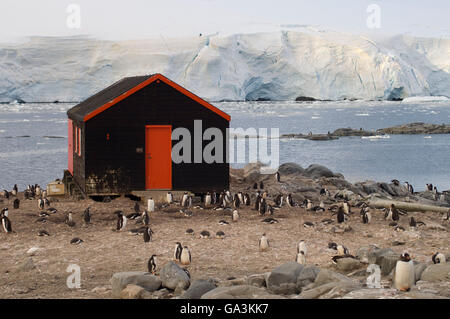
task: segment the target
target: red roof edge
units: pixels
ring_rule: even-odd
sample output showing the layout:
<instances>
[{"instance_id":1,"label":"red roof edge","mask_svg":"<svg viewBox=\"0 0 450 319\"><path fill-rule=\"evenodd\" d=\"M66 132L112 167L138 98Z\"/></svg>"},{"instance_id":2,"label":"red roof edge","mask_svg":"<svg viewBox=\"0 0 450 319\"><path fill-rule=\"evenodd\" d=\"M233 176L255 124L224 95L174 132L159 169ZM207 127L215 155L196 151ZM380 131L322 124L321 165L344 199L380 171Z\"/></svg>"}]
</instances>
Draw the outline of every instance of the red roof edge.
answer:
<instances>
[{"instance_id":1,"label":"red roof edge","mask_svg":"<svg viewBox=\"0 0 450 319\"><path fill-rule=\"evenodd\" d=\"M84 123L97 115L121 101L127 97L143 88L152 83L159 80L167 84L183 94L188 97L214 112L222 117L228 121L232 120L231 119L230 115L229 115L191 92L172 81L161 74L155 74L148 79L142 82L136 86L124 93L110 101L101 106L84 117Z\"/></svg>"}]
</instances>

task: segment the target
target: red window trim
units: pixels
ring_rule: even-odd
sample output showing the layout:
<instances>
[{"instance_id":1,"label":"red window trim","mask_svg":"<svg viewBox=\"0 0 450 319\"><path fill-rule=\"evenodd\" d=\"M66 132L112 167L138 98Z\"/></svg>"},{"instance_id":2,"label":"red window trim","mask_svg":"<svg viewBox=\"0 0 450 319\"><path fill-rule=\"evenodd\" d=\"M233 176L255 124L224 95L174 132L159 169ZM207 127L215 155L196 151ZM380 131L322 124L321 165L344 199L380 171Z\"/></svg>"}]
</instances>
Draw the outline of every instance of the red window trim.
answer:
<instances>
[{"instance_id":1,"label":"red window trim","mask_svg":"<svg viewBox=\"0 0 450 319\"><path fill-rule=\"evenodd\" d=\"M82 141L81 136L81 128L78 128L78 155L81 156L81 139Z\"/></svg>"},{"instance_id":2,"label":"red window trim","mask_svg":"<svg viewBox=\"0 0 450 319\"><path fill-rule=\"evenodd\" d=\"M74 145L74 153L78 154L78 129L76 125L74 125L75 142Z\"/></svg>"}]
</instances>

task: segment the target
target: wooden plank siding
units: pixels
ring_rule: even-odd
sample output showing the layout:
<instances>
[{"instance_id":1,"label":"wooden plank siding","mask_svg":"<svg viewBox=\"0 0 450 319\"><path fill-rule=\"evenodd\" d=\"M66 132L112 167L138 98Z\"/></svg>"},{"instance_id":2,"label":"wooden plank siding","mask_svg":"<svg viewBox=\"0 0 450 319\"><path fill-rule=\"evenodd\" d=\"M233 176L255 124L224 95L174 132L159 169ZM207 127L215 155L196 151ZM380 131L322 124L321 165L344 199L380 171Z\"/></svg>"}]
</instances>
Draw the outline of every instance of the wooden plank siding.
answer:
<instances>
[{"instance_id":1,"label":"wooden plank siding","mask_svg":"<svg viewBox=\"0 0 450 319\"><path fill-rule=\"evenodd\" d=\"M228 141L225 137L229 122L222 117L191 99L163 82L154 82L145 87L84 123L74 121L74 125L82 127L82 141L81 158L74 154L74 168L76 172L74 178L86 193L109 193L113 192L124 193L134 190L145 190L145 125L172 125L173 130L179 127L186 127L191 133L191 138L194 138L194 120L202 120L203 132L210 127L216 127L222 131L224 138L224 163L194 163L193 144L192 148L192 163L184 163L176 164L172 162L172 184L173 190L188 190L194 192L205 192L211 190L216 190L220 191L229 188L229 166L227 162L225 150L228 146ZM143 149L142 153L135 152L139 148ZM207 144L211 141L203 141L203 147ZM173 145L179 141L172 141Z\"/></svg>"}]
</instances>

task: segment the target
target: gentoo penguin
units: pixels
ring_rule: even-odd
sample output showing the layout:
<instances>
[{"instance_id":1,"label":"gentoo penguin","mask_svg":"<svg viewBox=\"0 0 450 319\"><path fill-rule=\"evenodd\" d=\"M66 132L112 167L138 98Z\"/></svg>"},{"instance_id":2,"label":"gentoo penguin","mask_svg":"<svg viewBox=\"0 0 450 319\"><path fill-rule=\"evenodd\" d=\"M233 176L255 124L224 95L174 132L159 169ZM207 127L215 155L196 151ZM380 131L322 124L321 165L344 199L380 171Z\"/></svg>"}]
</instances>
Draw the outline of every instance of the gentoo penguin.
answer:
<instances>
[{"instance_id":1,"label":"gentoo penguin","mask_svg":"<svg viewBox=\"0 0 450 319\"><path fill-rule=\"evenodd\" d=\"M277 195L274 201L276 206L281 207L282 207L283 201L283 196L284 195L280 194L278 195Z\"/></svg>"},{"instance_id":2,"label":"gentoo penguin","mask_svg":"<svg viewBox=\"0 0 450 319\"><path fill-rule=\"evenodd\" d=\"M258 184L255 182L253 186L253 189L258 189Z\"/></svg>"},{"instance_id":3,"label":"gentoo penguin","mask_svg":"<svg viewBox=\"0 0 450 319\"><path fill-rule=\"evenodd\" d=\"M50 202L48 198L43 198L44 204L45 206L49 207L50 206Z\"/></svg>"},{"instance_id":4,"label":"gentoo penguin","mask_svg":"<svg viewBox=\"0 0 450 319\"><path fill-rule=\"evenodd\" d=\"M247 192L245 195L244 193L244 201L246 206L250 206L251 205L250 196Z\"/></svg>"},{"instance_id":5,"label":"gentoo penguin","mask_svg":"<svg viewBox=\"0 0 450 319\"><path fill-rule=\"evenodd\" d=\"M298 254L303 251L303 252L306 256L307 249L306 244L304 240L302 240L298 243L297 248L297 254Z\"/></svg>"},{"instance_id":6,"label":"gentoo penguin","mask_svg":"<svg viewBox=\"0 0 450 319\"><path fill-rule=\"evenodd\" d=\"M305 221L303 224L303 227L308 228L310 228L314 227L314 223L309 221Z\"/></svg>"},{"instance_id":7,"label":"gentoo penguin","mask_svg":"<svg viewBox=\"0 0 450 319\"><path fill-rule=\"evenodd\" d=\"M268 238L267 238L265 233L264 232L262 236L259 240L259 250L262 251L266 251L269 247L270 246Z\"/></svg>"},{"instance_id":8,"label":"gentoo penguin","mask_svg":"<svg viewBox=\"0 0 450 319\"><path fill-rule=\"evenodd\" d=\"M229 223L228 222L224 220L221 220L217 223L220 225L229 225Z\"/></svg>"},{"instance_id":9,"label":"gentoo penguin","mask_svg":"<svg viewBox=\"0 0 450 319\"><path fill-rule=\"evenodd\" d=\"M186 230L185 233L185 234L190 235L194 236L193 235L195 234L193 229L190 228Z\"/></svg>"},{"instance_id":10,"label":"gentoo penguin","mask_svg":"<svg viewBox=\"0 0 450 319\"><path fill-rule=\"evenodd\" d=\"M203 230L202 232L201 230L200 237L200 238L205 239L211 238L210 237L210 232L205 230Z\"/></svg>"},{"instance_id":11,"label":"gentoo penguin","mask_svg":"<svg viewBox=\"0 0 450 319\"><path fill-rule=\"evenodd\" d=\"M367 224L371 222L372 216L368 207L366 207L362 209L362 214L361 219L362 217L362 222L365 224Z\"/></svg>"},{"instance_id":12,"label":"gentoo penguin","mask_svg":"<svg viewBox=\"0 0 450 319\"><path fill-rule=\"evenodd\" d=\"M156 258L154 257L158 256L153 254L149 259L147 264L148 270L149 273L155 274L157 265L156 264Z\"/></svg>"},{"instance_id":13,"label":"gentoo penguin","mask_svg":"<svg viewBox=\"0 0 450 319\"><path fill-rule=\"evenodd\" d=\"M143 234L144 242L148 242L152 241L152 236L153 232L149 226L147 226L146 225L145 230Z\"/></svg>"},{"instance_id":14,"label":"gentoo penguin","mask_svg":"<svg viewBox=\"0 0 450 319\"><path fill-rule=\"evenodd\" d=\"M434 254L433 253L432 260L434 264L441 263L446 263L446 256L444 254L437 252Z\"/></svg>"},{"instance_id":15,"label":"gentoo penguin","mask_svg":"<svg viewBox=\"0 0 450 319\"><path fill-rule=\"evenodd\" d=\"M43 199L38 199L38 208L42 210L44 209L44 203Z\"/></svg>"},{"instance_id":16,"label":"gentoo penguin","mask_svg":"<svg viewBox=\"0 0 450 319\"><path fill-rule=\"evenodd\" d=\"M134 206L134 210L136 213L140 213L140 206L138 202L136 201Z\"/></svg>"},{"instance_id":17,"label":"gentoo penguin","mask_svg":"<svg viewBox=\"0 0 450 319\"><path fill-rule=\"evenodd\" d=\"M397 226L394 226L394 231L401 232L405 231L405 228L399 225L395 225Z\"/></svg>"},{"instance_id":18,"label":"gentoo penguin","mask_svg":"<svg viewBox=\"0 0 450 319\"><path fill-rule=\"evenodd\" d=\"M339 223L343 223L345 220L345 215L344 208L341 206L339 206L338 210L336 216L337 214L337 222Z\"/></svg>"},{"instance_id":19,"label":"gentoo penguin","mask_svg":"<svg viewBox=\"0 0 450 319\"><path fill-rule=\"evenodd\" d=\"M50 234L45 230L42 230L38 231L38 236L50 236Z\"/></svg>"},{"instance_id":20,"label":"gentoo penguin","mask_svg":"<svg viewBox=\"0 0 450 319\"><path fill-rule=\"evenodd\" d=\"M262 180L259 185L260 190L261 189L264 189L264 184Z\"/></svg>"},{"instance_id":21,"label":"gentoo penguin","mask_svg":"<svg viewBox=\"0 0 450 319\"><path fill-rule=\"evenodd\" d=\"M35 190L35 192L36 196L40 196L41 194L41 189L39 185L36 185Z\"/></svg>"},{"instance_id":22,"label":"gentoo penguin","mask_svg":"<svg viewBox=\"0 0 450 319\"><path fill-rule=\"evenodd\" d=\"M185 265L189 265L191 262L191 254L187 246L184 246L182 250L180 260L181 264Z\"/></svg>"},{"instance_id":23,"label":"gentoo penguin","mask_svg":"<svg viewBox=\"0 0 450 319\"><path fill-rule=\"evenodd\" d=\"M241 204L245 204L243 193L240 191L237 193L237 195L239 199Z\"/></svg>"},{"instance_id":24,"label":"gentoo penguin","mask_svg":"<svg viewBox=\"0 0 450 319\"><path fill-rule=\"evenodd\" d=\"M394 204L391 204L389 210L386 212L385 217L386 220L392 219L394 221L399 221L399 216L400 216L398 211Z\"/></svg>"},{"instance_id":25,"label":"gentoo penguin","mask_svg":"<svg viewBox=\"0 0 450 319\"><path fill-rule=\"evenodd\" d=\"M83 219L86 224L89 224L91 220L90 208L89 207L87 208L86 209L83 214Z\"/></svg>"},{"instance_id":26,"label":"gentoo penguin","mask_svg":"<svg viewBox=\"0 0 450 319\"><path fill-rule=\"evenodd\" d=\"M290 194L288 194L286 200L287 203L289 207L293 207L294 205L293 198L292 200L292 195Z\"/></svg>"},{"instance_id":27,"label":"gentoo penguin","mask_svg":"<svg viewBox=\"0 0 450 319\"><path fill-rule=\"evenodd\" d=\"M260 206L262 198L260 194L258 194L255 201L255 206L254 208L257 212L258 211L260 210Z\"/></svg>"},{"instance_id":28,"label":"gentoo penguin","mask_svg":"<svg viewBox=\"0 0 450 319\"><path fill-rule=\"evenodd\" d=\"M66 218L65 222L68 226L73 227L75 226L75 221L73 221L73 219L72 212L69 212Z\"/></svg>"},{"instance_id":29,"label":"gentoo penguin","mask_svg":"<svg viewBox=\"0 0 450 319\"><path fill-rule=\"evenodd\" d=\"M432 191L433 189L433 184L426 184L426 187L427 191Z\"/></svg>"},{"instance_id":30,"label":"gentoo penguin","mask_svg":"<svg viewBox=\"0 0 450 319\"><path fill-rule=\"evenodd\" d=\"M221 239L223 239L225 237L225 233L222 231L217 231L216 234L216 238Z\"/></svg>"},{"instance_id":31,"label":"gentoo penguin","mask_svg":"<svg viewBox=\"0 0 450 319\"><path fill-rule=\"evenodd\" d=\"M78 245L79 244L83 242L83 240L77 237L73 238L70 242L70 244Z\"/></svg>"},{"instance_id":32,"label":"gentoo penguin","mask_svg":"<svg viewBox=\"0 0 450 319\"><path fill-rule=\"evenodd\" d=\"M338 254L341 255L347 255L349 254L349 250L344 246L340 244L336 245L336 243L334 247L334 245L331 247L330 248L337 250ZM334 244L333 242L332 244Z\"/></svg>"},{"instance_id":33,"label":"gentoo penguin","mask_svg":"<svg viewBox=\"0 0 450 319\"><path fill-rule=\"evenodd\" d=\"M6 190L3 191L3 196L5 199L9 199L9 195L10 196L8 191Z\"/></svg>"},{"instance_id":34,"label":"gentoo penguin","mask_svg":"<svg viewBox=\"0 0 450 319\"><path fill-rule=\"evenodd\" d=\"M267 209L267 204L265 199L263 197L260 201L259 210L259 214L262 216L266 213Z\"/></svg>"},{"instance_id":35,"label":"gentoo penguin","mask_svg":"<svg viewBox=\"0 0 450 319\"><path fill-rule=\"evenodd\" d=\"M399 180L395 179L394 179L390 181L392 182L391 183L395 185L395 186L399 186L400 184Z\"/></svg>"},{"instance_id":36,"label":"gentoo penguin","mask_svg":"<svg viewBox=\"0 0 450 319\"><path fill-rule=\"evenodd\" d=\"M13 196L17 196L18 192L18 189L17 184L15 184L11 193Z\"/></svg>"},{"instance_id":37,"label":"gentoo penguin","mask_svg":"<svg viewBox=\"0 0 450 319\"><path fill-rule=\"evenodd\" d=\"M148 200L148 208L147 206L148 212L154 212L155 210L155 203L153 199L151 198L149 199Z\"/></svg>"},{"instance_id":38,"label":"gentoo penguin","mask_svg":"<svg viewBox=\"0 0 450 319\"><path fill-rule=\"evenodd\" d=\"M346 200L343 204L344 213L347 215L350 215L351 213L351 207L350 205Z\"/></svg>"},{"instance_id":39,"label":"gentoo penguin","mask_svg":"<svg viewBox=\"0 0 450 319\"><path fill-rule=\"evenodd\" d=\"M261 221L264 223L269 224L279 223L277 222L279 221L273 218L267 218Z\"/></svg>"},{"instance_id":40,"label":"gentoo penguin","mask_svg":"<svg viewBox=\"0 0 450 319\"><path fill-rule=\"evenodd\" d=\"M297 253L296 262L300 264L305 265L306 263L306 257L304 252L303 251L299 251L301 252Z\"/></svg>"},{"instance_id":41,"label":"gentoo penguin","mask_svg":"<svg viewBox=\"0 0 450 319\"><path fill-rule=\"evenodd\" d=\"M115 214L117 214L118 219L117 222L117 228L116 226L117 231L121 231L125 229L127 223L127 219L124 215L122 211L116 211Z\"/></svg>"},{"instance_id":42,"label":"gentoo penguin","mask_svg":"<svg viewBox=\"0 0 450 319\"><path fill-rule=\"evenodd\" d=\"M209 206L211 205L212 197L211 199L211 194L208 192L205 196L205 206Z\"/></svg>"},{"instance_id":43,"label":"gentoo penguin","mask_svg":"<svg viewBox=\"0 0 450 319\"><path fill-rule=\"evenodd\" d=\"M274 207L273 209L272 205L268 204L267 206L267 210L271 216L272 215L274 214Z\"/></svg>"},{"instance_id":44,"label":"gentoo penguin","mask_svg":"<svg viewBox=\"0 0 450 319\"><path fill-rule=\"evenodd\" d=\"M416 221L413 216L412 218L411 216L410 221L410 227L416 227L421 225L425 225L426 224L420 221Z\"/></svg>"},{"instance_id":45,"label":"gentoo penguin","mask_svg":"<svg viewBox=\"0 0 450 319\"><path fill-rule=\"evenodd\" d=\"M183 195L180 203L182 207L186 207L188 197L188 193L186 192L185 191Z\"/></svg>"},{"instance_id":46,"label":"gentoo penguin","mask_svg":"<svg viewBox=\"0 0 450 319\"><path fill-rule=\"evenodd\" d=\"M404 291L409 291L415 282L415 274L413 261L411 260L410 255L406 252L404 252L396 264L394 276L394 286L397 290Z\"/></svg>"},{"instance_id":47,"label":"gentoo penguin","mask_svg":"<svg viewBox=\"0 0 450 319\"><path fill-rule=\"evenodd\" d=\"M405 184L406 190L407 188L408 193L413 194L414 194L414 190L412 185L410 185L406 180Z\"/></svg>"},{"instance_id":48,"label":"gentoo penguin","mask_svg":"<svg viewBox=\"0 0 450 319\"><path fill-rule=\"evenodd\" d=\"M19 209L20 201L17 197L13 202L13 208L15 209Z\"/></svg>"},{"instance_id":49,"label":"gentoo penguin","mask_svg":"<svg viewBox=\"0 0 450 319\"><path fill-rule=\"evenodd\" d=\"M193 216L193 212L189 210L185 209L181 209L183 210L180 210L180 214L181 212L185 217L189 217L188 218Z\"/></svg>"},{"instance_id":50,"label":"gentoo penguin","mask_svg":"<svg viewBox=\"0 0 450 319\"><path fill-rule=\"evenodd\" d=\"M140 215L139 213L136 212L126 215L127 219L132 220L133 220L137 219Z\"/></svg>"},{"instance_id":51,"label":"gentoo penguin","mask_svg":"<svg viewBox=\"0 0 450 319\"><path fill-rule=\"evenodd\" d=\"M12 232L12 228L11 223L8 217L4 215L3 215L1 219L2 220L2 224L3 228L6 233L10 233Z\"/></svg>"},{"instance_id":52,"label":"gentoo penguin","mask_svg":"<svg viewBox=\"0 0 450 319\"><path fill-rule=\"evenodd\" d=\"M181 261L181 255L183 247L182 246L180 242L176 242L176 244L175 246L173 260L176 261Z\"/></svg>"},{"instance_id":53,"label":"gentoo penguin","mask_svg":"<svg viewBox=\"0 0 450 319\"><path fill-rule=\"evenodd\" d=\"M278 182L280 182L280 173L277 171L275 175L275 180Z\"/></svg>"},{"instance_id":54,"label":"gentoo penguin","mask_svg":"<svg viewBox=\"0 0 450 319\"><path fill-rule=\"evenodd\" d=\"M239 218L239 214L237 210L234 210L232 214L232 218L233 222L237 222Z\"/></svg>"},{"instance_id":55,"label":"gentoo penguin","mask_svg":"<svg viewBox=\"0 0 450 319\"><path fill-rule=\"evenodd\" d=\"M142 214L142 221L143 225L147 226L148 225L150 224L150 218L147 210L143 210L145 211Z\"/></svg>"},{"instance_id":56,"label":"gentoo penguin","mask_svg":"<svg viewBox=\"0 0 450 319\"><path fill-rule=\"evenodd\" d=\"M238 195L236 193L233 200L233 204L234 208L239 208L241 202Z\"/></svg>"}]
</instances>

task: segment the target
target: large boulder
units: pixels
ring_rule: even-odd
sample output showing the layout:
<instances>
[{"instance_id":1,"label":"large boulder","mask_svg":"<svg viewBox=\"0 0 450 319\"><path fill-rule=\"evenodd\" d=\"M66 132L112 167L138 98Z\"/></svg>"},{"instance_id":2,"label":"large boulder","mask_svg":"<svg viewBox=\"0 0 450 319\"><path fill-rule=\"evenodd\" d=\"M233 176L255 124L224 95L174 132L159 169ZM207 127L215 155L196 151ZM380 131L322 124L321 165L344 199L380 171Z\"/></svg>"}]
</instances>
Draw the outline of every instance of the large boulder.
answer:
<instances>
[{"instance_id":1,"label":"large boulder","mask_svg":"<svg viewBox=\"0 0 450 319\"><path fill-rule=\"evenodd\" d=\"M145 289L139 286L131 284L130 284L126 286L126 288L121 291L120 296L121 299L143 299L146 293L148 293Z\"/></svg>"},{"instance_id":2,"label":"large boulder","mask_svg":"<svg viewBox=\"0 0 450 319\"><path fill-rule=\"evenodd\" d=\"M318 299L316 298L325 299L330 299L337 298L341 297L354 290L361 288L361 285L358 284L351 281L341 281L337 282L330 282L302 292L298 297L298 299Z\"/></svg>"},{"instance_id":3,"label":"large boulder","mask_svg":"<svg viewBox=\"0 0 450 319\"><path fill-rule=\"evenodd\" d=\"M296 286L298 291L302 291L303 288L314 282L318 274L321 270L321 269L316 266L312 265L309 265L304 267L297 278Z\"/></svg>"},{"instance_id":4,"label":"large boulder","mask_svg":"<svg viewBox=\"0 0 450 319\"><path fill-rule=\"evenodd\" d=\"M274 269L269 276L267 284L268 289L274 293L279 294L294 294L299 292L297 288L297 279L302 270L304 266L296 262L292 261L284 264Z\"/></svg>"},{"instance_id":5,"label":"large boulder","mask_svg":"<svg viewBox=\"0 0 450 319\"><path fill-rule=\"evenodd\" d=\"M214 281L210 280L201 279L193 282L180 298L183 299L200 299L202 295L216 288L216 285L212 282Z\"/></svg>"},{"instance_id":6,"label":"large boulder","mask_svg":"<svg viewBox=\"0 0 450 319\"><path fill-rule=\"evenodd\" d=\"M289 162L290 163L285 163L280 166L279 165L278 171L280 174L281 175L295 175L304 174L305 170L299 165L295 163Z\"/></svg>"},{"instance_id":7,"label":"large boulder","mask_svg":"<svg viewBox=\"0 0 450 319\"><path fill-rule=\"evenodd\" d=\"M416 284L417 289L422 292L425 293L429 293L441 296L448 298L450 298L450 281L437 281L435 282L425 281L419 280Z\"/></svg>"},{"instance_id":8,"label":"large boulder","mask_svg":"<svg viewBox=\"0 0 450 319\"><path fill-rule=\"evenodd\" d=\"M415 282L419 281L423 272L427 267L428 265L424 263L416 263L414 264L415 278Z\"/></svg>"},{"instance_id":9,"label":"large boulder","mask_svg":"<svg viewBox=\"0 0 450 319\"><path fill-rule=\"evenodd\" d=\"M324 177L335 177L335 174L330 170L324 166L316 164L311 164L305 171L305 175L314 179Z\"/></svg>"},{"instance_id":10,"label":"large boulder","mask_svg":"<svg viewBox=\"0 0 450 319\"><path fill-rule=\"evenodd\" d=\"M162 282L162 286L169 289L174 290L177 288L180 289L187 289L190 284L190 279L186 272L180 267L176 264L174 262L170 261L163 266L160 272L160 277Z\"/></svg>"},{"instance_id":11,"label":"large boulder","mask_svg":"<svg viewBox=\"0 0 450 319\"><path fill-rule=\"evenodd\" d=\"M258 287L266 287L266 277L268 277L266 273L262 273L264 274L256 274L248 276L246 284ZM269 275L270 277L270 274Z\"/></svg>"},{"instance_id":12,"label":"large boulder","mask_svg":"<svg viewBox=\"0 0 450 319\"><path fill-rule=\"evenodd\" d=\"M112 289L112 296L118 299L121 295L122 290L126 288L130 284L136 285L141 287L147 291L152 292L160 288L161 286L161 280L157 277L147 272L135 271L131 272L125 272L115 273L110 280Z\"/></svg>"},{"instance_id":13,"label":"large boulder","mask_svg":"<svg viewBox=\"0 0 450 319\"><path fill-rule=\"evenodd\" d=\"M389 275L394 268L395 268L396 264L399 259L399 254L393 251L392 249L388 248L380 249L374 248L369 251L367 257L368 263L371 264L373 263L379 265L381 269L381 275L385 276Z\"/></svg>"},{"instance_id":14,"label":"large boulder","mask_svg":"<svg viewBox=\"0 0 450 319\"><path fill-rule=\"evenodd\" d=\"M219 287L212 290L202 295L201 299L282 299L283 297L276 295L271 294L265 289L249 285L242 285L238 286L224 287Z\"/></svg>"},{"instance_id":15,"label":"large boulder","mask_svg":"<svg viewBox=\"0 0 450 319\"><path fill-rule=\"evenodd\" d=\"M359 260L352 258L341 258L337 260L337 267L339 270L346 271L351 271L357 269L361 267L361 263Z\"/></svg>"},{"instance_id":16,"label":"large boulder","mask_svg":"<svg viewBox=\"0 0 450 319\"><path fill-rule=\"evenodd\" d=\"M433 264L427 267L423 272L420 278L421 280L426 281L434 282L441 281L450 281L450 262L445 262L447 263L437 264Z\"/></svg>"},{"instance_id":17,"label":"large boulder","mask_svg":"<svg viewBox=\"0 0 450 319\"><path fill-rule=\"evenodd\" d=\"M327 269L321 269L316 278L313 284L313 287L317 287L326 284L334 282L352 282L352 280L344 275L341 274Z\"/></svg>"}]
</instances>

